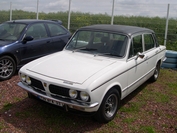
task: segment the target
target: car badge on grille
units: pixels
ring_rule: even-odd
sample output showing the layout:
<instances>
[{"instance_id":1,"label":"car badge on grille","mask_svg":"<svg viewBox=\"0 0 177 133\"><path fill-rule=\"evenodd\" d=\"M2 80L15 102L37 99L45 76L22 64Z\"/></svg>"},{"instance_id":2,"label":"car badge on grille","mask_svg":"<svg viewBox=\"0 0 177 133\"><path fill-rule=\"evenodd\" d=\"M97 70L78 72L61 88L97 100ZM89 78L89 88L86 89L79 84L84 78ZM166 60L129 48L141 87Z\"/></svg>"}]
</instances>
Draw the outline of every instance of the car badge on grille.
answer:
<instances>
[{"instance_id":1,"label":"car badge on grille","mask_svg":"<svg viewBox=\"0 0 177 133\"><path fill-rule=\"evenodd\" d=\"M47 87L47 83L43 83L44 87Z\"/></svg>"},{"instance_id":2,"label":"car badge on grille","mask_svg":"<svg viewBox=\"0 0 177 133\"><path fill-rule=\"evenodd\" d=\"M73 83L68 81L64 81L63 83L71 85L73 85Z\"/></svg>"}]
</instances>

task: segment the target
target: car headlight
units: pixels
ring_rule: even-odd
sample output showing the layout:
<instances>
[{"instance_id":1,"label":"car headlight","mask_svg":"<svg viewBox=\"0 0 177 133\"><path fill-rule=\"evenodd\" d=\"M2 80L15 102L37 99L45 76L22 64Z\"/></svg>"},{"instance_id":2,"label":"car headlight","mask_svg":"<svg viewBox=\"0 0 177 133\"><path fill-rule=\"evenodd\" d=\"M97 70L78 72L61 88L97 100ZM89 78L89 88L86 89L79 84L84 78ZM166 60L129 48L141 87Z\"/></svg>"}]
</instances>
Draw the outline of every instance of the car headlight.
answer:
<instances>
[{"instance_id":1,"label":"car headlight","mask_svg":"<svg viewBox=\"0 0 177 133\"><path fill-rule=\"evenodd\" d=\"M80 96L83 101L88 101L89 99L89 94L86 92L82 92L81 91Z\"/></svg>"},{"instance_id":2,"label":"car headlight","mask_svg":"<svg viewBox=\"0 0 177 133\"><path fill-rule=\"evenodd\" d=\"M29 86L31 84L31 80L30 77L26 76L26 82Z\"/></svg>"},{"instance_id":3,"label":"car headlight","mask_svg":"<svg viewBox=\"0 0 177 133\"><path fill-rule=\"evenodd\" d=\"M69 90L69 95L70 97L75 99L76 97L77 99L78 92L75 90Z\"/></svg>"},{"instance_id":4,"label":"car headlight","mask_svg":"<svg viewBox=\"0 0 177 133\"><path fill-rule=\"evenodd\" d=\"M26 75L22 74L20 74L20 76L21 80L25 82L26 80Z\"/></svg>"}]
</instances>

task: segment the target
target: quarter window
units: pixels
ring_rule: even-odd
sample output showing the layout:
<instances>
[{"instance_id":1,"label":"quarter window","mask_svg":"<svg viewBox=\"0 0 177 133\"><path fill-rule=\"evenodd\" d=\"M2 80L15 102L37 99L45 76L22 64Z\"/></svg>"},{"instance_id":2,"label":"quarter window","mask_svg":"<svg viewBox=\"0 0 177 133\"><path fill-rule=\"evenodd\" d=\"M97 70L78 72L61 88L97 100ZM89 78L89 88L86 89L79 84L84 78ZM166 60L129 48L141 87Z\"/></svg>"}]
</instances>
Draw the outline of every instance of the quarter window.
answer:
<instances>
[{"instance_id":1,"label":"quarter window","mask_svg":"<svg viewBox=\"0 0 177 133\"><path fill-rule=\"evenodd\" d=\"M60 26L55 24L46 24L48 25L51 36L58 36L64 34L68 33L65 31L67 30L62 29L64 28Z\"/></svg>"}]
</instances>

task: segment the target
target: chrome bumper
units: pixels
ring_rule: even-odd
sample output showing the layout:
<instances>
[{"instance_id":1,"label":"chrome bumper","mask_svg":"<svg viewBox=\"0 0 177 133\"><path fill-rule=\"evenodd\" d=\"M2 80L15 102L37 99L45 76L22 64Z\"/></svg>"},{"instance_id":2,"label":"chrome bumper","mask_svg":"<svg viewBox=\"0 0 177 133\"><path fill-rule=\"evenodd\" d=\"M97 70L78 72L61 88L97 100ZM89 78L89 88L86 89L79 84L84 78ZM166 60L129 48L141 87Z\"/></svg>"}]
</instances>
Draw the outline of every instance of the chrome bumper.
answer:
<instances>
[{"instance_id":1,"label":"chrome bumper","mask_svg":"<svg viewBox=\"0 0 177 133\"><path fill-rule=\"evenodd\" d=\"M62 98L62 100L58 99L45 95L39 93L33 90L34 89L29 86L25 85L21 82L18 82L18 86L19 86L28 92L29 92L40 99L52 104L60 106L66 106L64 107L69 106L67 107L82 111L89 112L93 112L98 110L96 109L97 110L93 109L99 105L98 103L94 103L90 104L91 103L84 103L72 100L70 100Z\"/></svg>"}]
</instances>

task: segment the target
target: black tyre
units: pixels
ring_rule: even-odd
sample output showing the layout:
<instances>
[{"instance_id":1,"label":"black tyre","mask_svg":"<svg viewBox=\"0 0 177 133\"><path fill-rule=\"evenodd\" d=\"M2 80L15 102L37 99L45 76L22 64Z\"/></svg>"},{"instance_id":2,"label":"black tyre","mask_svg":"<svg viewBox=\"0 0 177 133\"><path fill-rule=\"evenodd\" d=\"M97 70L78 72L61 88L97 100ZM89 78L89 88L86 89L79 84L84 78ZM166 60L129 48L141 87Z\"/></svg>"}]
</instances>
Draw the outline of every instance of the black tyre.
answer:
<instances>
[{"instance_id":1,"label":"black tyre","mask_svg":"<svg viewBox=\"0 0 177 133\"><path fill-rule=\"evenodd\" d=\"M28 98L35 99L37 99L34 95L29 92L27 92L28 94Z\"/></svg>"},{"instance_id":2,"label":"black tyre","mask_svg":"<svg viewBox=\"0 0 177 133\"><path fill-rule=\"evenodd\" d=\"M11 78L14 74L16 70L16 65L14 60L9 56L2 56L4 57L0 57L0 80L6 80Z\"/></svg>"},{"instance_id":3,"label":"black tyre","mask_svg":"<svg viewBox=\"0 0 177 133\"><path fill-rule=\"evenodd\" d=\"M158 62L155 69L154 73L150 79L151 82L154 82L158 79L160 71L160 62Z\"/></svg>"},{"instance_id":4,"label":"black tyre","mask_svg":"<svg viewBox=\"0 0 177 133\"><path fill-rule=\"evenodd\" d=\"M118 91L114 88L112 89L109 91L108 91L103 100L98 111L97 112L94 117L96 120L102 123L106 123L112 120L116 115L118 109L120 105L120 96Z\"/></svg>"}]
</instances>

